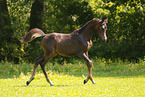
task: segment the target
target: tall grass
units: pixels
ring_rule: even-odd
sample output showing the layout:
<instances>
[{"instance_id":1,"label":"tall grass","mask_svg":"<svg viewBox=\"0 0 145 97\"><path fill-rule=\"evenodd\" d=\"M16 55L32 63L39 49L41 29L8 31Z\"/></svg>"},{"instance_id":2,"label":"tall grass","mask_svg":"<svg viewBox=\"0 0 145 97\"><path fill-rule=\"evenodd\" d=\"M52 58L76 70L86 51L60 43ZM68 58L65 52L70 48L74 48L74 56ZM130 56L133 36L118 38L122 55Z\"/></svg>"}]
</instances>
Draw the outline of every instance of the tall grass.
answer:
<instances>
[{"instance_id":1,"label":"tall grass","mask_svg":"<svg viewBox=\"0 0 145 97\"><path fill-rule=\"evenodd\" d=\"M111 59L105 60L107 59L94 58L93 60L92 58L93 64L94 64L92 74L93 72L93 76L107 77L108 76L114 77L119 76L133 76L144 75L145 71L145 61L141 60L140 61L139 63L132 63L127 61L125 62L121 61L123 60L117 59L116 59L112 61ZM80 60L78 60L72 59L71 63L67 62L66 60L61 63L61 64L56 61L51 61L46 64L46 69L48 73L59 73L76 76L80 76L84 75L86 76L88 72L87 71L87 67L84 61ZM26 62L22 62L18 64L16 64L9 62L4 62L4 61L0 63L0 78L9 78L18 77L22 74L27 75L31 74L31 73L33 69L33 64L31 63ZM37 71L37 72L42 73L40 66L38 66Z\"/></svg>"}]
</instances>

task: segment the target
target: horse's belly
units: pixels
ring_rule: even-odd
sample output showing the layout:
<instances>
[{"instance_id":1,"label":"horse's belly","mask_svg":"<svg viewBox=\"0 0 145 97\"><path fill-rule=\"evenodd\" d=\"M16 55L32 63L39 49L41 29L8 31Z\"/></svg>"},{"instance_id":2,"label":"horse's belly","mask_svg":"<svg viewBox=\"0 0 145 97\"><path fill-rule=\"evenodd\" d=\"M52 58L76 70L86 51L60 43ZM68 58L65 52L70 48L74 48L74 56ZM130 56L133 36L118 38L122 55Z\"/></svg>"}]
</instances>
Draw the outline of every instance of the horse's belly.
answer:
<instances>
[{"instance_id":1,"label":"horse's belly","mask_svg":"<svg viewBox=\"0 0 145 97\"><path fill-rule=\"evenodd\" d=\"M58 44L56 48L57 53L63 56L71 56L76 55L76 49L75 45L71 44Z\"/></svg>"}]
</instances>

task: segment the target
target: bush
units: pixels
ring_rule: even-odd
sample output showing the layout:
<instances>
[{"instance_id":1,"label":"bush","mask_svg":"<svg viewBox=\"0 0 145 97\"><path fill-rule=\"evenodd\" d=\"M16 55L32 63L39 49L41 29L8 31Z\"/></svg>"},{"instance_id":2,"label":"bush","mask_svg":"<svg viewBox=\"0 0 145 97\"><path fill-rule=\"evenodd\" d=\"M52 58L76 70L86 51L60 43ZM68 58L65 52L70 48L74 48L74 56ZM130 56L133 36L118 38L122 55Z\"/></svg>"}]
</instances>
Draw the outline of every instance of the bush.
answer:
<instances>
[{"instance_id":1,"label":"bush","mask_svg":"<svg viewBox=\"0 0 145 97\"><path fill-rule=\"evenodd\" d=\"M125 4L117 5L115 10L110 10L111 14L109 16L108 28L107 33L108 39L108 43L106 44L103 43L97 47L97 44L99 44L98 42L96 43L95 44L96 47L94 48L93 49L91 52L97 52L92 54L97 55L101 57L111 58L112 57L120 57L124 59L135 60L133 59L138 60L138 58L144 58L145 52L144 48L145 46L145 36L144 38L145 32L144 25L145 27L145 13L144 15L145 9L145 5L142 5L141 2L138 1L130 2L128 0L127 4ZM106 8L110 9L109 6Z\"/></svg>"},{"instance_id":2,"label":"bush","mask_svg":"<svg viewBox=\"0 0 145 97\"><path fill-rule=\"evenodd\" d=\"M97 57L114 58L119 57L123 59L130 59L130 60L134 59L136 60L140 58L144 58L145 52L144 47L145 49L145 28L144 30L145 24L145 4L141 1L135 1L129 0L131 1L127 1L103 0L86 0L88 1L80 0L59 0L55 1L49 0L51 1L46 1L43 28L42 30L46 33L57 32L65 33L69 33L85 24L88 21L94 18L101 18L105 16L109 18L108 25L107 23L108 27L107 33L108 39L107 43L99 43L101 42L97 40L96 33L93 38L94 44L92 48L89 53L90 57L99 56ZM15 35L18 39L23 36L28 32L29 26L29 19L30 15L31 7L33 0L31 1L26 2L25 0L19 1L12 1L8 0L8 7L12 22L13 27L15 34ZM44 54L41 48L41 39L43 38L39 38L30 43L26 44L22 44L20 48L15 48L19 51L13 53L18 56L21 59L32 61L38 56L38 57Z\"/></svg>"}]
</instances>

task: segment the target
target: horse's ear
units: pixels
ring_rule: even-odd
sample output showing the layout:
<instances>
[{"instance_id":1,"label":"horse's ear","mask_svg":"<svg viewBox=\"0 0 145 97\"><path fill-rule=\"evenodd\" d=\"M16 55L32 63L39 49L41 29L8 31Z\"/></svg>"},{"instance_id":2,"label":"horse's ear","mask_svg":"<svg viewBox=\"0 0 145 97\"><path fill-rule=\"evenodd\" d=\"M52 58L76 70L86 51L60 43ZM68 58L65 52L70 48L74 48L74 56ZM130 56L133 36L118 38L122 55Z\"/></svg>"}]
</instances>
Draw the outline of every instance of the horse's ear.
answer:
<instances>
[{"instance_id":1,"label":"horse's ear","mask_svg":"<svg viewBox=\"0 0 145 97\"><path fill-rule=\"evenodd\" d=\"M107 18L103 21L106 23L108 23L108 18Z\"/></svg>"},{"instance_id":2,"label":"horse's ear","mask_svg":"<svg viewBox=\"0 0 145 97\"><path fill-rule=\"evenodd\" d=\"M101 22L99 23L102 24L108 23L108 18L104 17L103 17Z\"/></svg>"}]
</instances>

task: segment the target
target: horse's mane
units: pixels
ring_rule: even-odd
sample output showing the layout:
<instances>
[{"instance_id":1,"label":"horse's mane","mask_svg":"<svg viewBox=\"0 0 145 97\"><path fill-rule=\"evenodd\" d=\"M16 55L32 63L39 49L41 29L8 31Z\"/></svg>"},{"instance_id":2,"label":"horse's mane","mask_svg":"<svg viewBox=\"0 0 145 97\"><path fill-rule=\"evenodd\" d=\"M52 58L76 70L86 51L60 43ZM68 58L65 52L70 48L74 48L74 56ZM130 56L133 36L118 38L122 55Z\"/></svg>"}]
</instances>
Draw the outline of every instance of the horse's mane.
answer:
<instances>
[{"instance_id":1,"label":"horse's mane","mask_svg":"<svg viewBox=\"0 0 145 97\"><path fill-rule=\"evenodd\" d=\"M90 23L91 22L95 20L95 21L99 21L101 19L94 19L87 22L87 23L80 28L73 31L72 33L76 33L79 34L83 32L87 27Z\"/></svg>"},{"instance_id":2,"label":"horse's mane","mask_svg":"<svg viewBox=\"0 0 145 97\"><path fill-rule=\"evenodd\" d=\"M84 25L80 28L79 29L78 33L82 33L87 27L89 24L91 20L89 21Z\"/></svg>"},{"instance_id":3,"label":"horse's mane","mask_svg":"<svg viewBox=\"0 0 145 97\"><path fill-rule=\"evenodd\" d=\"M84 25L80 28L73 31L72 33L77 34L79 34L83 32L86 28L90 22L92 20L89 21Z\"/></svg>"}]
</instances>

